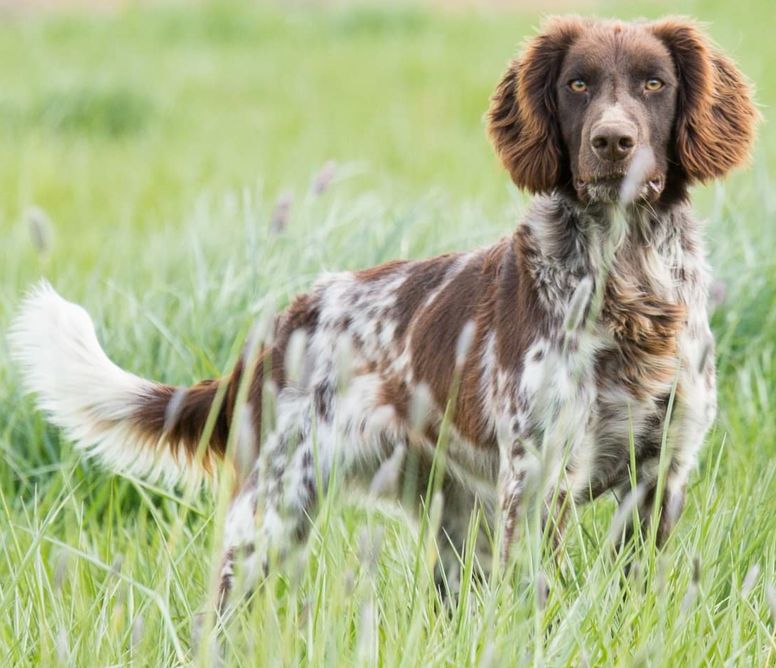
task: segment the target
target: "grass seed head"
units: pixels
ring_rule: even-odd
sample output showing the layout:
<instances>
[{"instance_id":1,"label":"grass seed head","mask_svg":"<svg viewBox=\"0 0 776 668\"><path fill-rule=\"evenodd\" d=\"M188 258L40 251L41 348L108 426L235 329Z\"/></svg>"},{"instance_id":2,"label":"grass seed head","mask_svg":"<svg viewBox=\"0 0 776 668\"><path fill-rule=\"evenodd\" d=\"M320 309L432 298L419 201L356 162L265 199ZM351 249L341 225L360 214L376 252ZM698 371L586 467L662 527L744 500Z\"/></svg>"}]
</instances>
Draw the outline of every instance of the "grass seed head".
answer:
<instances>
[{"instance_id":1,"label":"grass seed head","mask_svg":"<svg viewBox=\"0 0 776 668\"><path fill-rule=\"evenodd\" d=\"M134 651L139 646L142 641L144 633L144 621L142 615L138 614L135 618L132 624L130 643L131 643L131 647Z\"/></svg>"},{"instance_id":2,"label":"grass seed head","mask_svg":"<svg viewBox=\"0 0 776 668\"><path fill-rule=\"evenodd\" d=\"M770 609L772 622L774 627L774 632L776 632L776 586L769 583L765 589L765 597L767 602Z\"/></svg>"},{"instance_id":3,"label":"grass seed head","mask_svg":"<svg viewBox=\"0 0 776 668\"><path fill-rule=\"evenodd\" d=\"M68 578L70 570L70 558L67 552L63 550L57 550L54 557L53 580L54 589L57 593L61 591L65 582Z\"/></svg>"},{"instance_id":4,"label":"grass seed head","mask_svg":"<svg viewBox=\"0 0 776 668\"><path fill-rule=\"evenodd\" d=\"M294 383L301 380L306 355L307 337L307 332L303 329L296 329L290 335L285 355L284 364L286 375L290 382Z\"/></svg>"},{"instance_id":5,"label":"grass seed head","mask_svg":"<svg viewBox=\"0 0 776 668\"><path fill-rule=\"evenodd\" d=\"M713 312L727 300L727 287L725 282L721 280L714 280L711 284L709 292L709 302L710 308Z\"/></svg>"},{"instance_id":6,"label":"grass seed head","mask_svg":"<svg viewBox=\"0 0 776 668\"><path fill-rule=\"evenodd\" d=\"M404 461L406 453L406 446L403 444L398 444L394 449L390 457L382 463L370 482L369 491L370 495L377 497L394 498L397 494Z\"/></svg>"},{"instance_id":7,"label":"grass seed head","mask_svg":"<svg viewBox=\"0 0 776 668\"><path fill-rule=\"evenodd\" d=\"M248 368L252 367L258 359L262 345L271 345L272 339L274 316L274 305L270 304L264 304L260 309L251 327L245 342L242 353L243 364Z\"/></svg>"},{"instance_id":8,"label":"grass seed head","mask_svg":"<svg viewBox=\"0 0 776 668\"><path fill-rule=\"evenodd\" d=\"M636 487L628 492L619 505L615 513L610 526L608 534L608 540L615 545L619 545L623 538L627 526L632 520L634 510L640 507L646 495L646 485L641 481Z\"/></svg>"},{"instance_id":9,"label":"grass seed head","mask_svg":"<svg viewBox=\"0 0 776 668\"><path fill-rule=\"evenodd\" d=\"M693 563L692 580L693 584L699 585L701 576L700 556L696 555L693 559Z\"/></svg>"},{"instance_id":10,"label":"grass seed head","mask_svg":"<svg viewBox=\"0 0 776 668\"><path fill-rule=\"evenodd\" d=\"M568 333L577 331L583 323L584 317L592 296L593 282L591 277L585 276L578 284L570 300L564 324L564 330Z\"/></svg>"},{"instance_id":11,"label":"grass seed head","mask_svg":"<svg viewBox=\"0 0 776 668\"><path fill-rule=\"evenodd\" d=\"M253 409L251 404L246 402L239 412L235 448L235 455L234 459L236 472L238 481L243 481L248 477L255 464L258 457L259 449L259 439L253 424Z\"/></svg>"},{"instance_id":12,"label":"grass seed head","mask_svg":"<svg viewBox=\"0 0 776 668\"><path fill-rule=\"evenodd\" d=\"M32 206L27 209L24 215L32 243L39 255L46 256L50 253L53 245L53 226L49 217L43 209L37 206Z\"/></svg>"},{"instance_id":13,"label":"grass seed head","mask_svg":"<svg viewBox=\"0 0 776 668\"><path fill-rule=\"evenodd\" d=\"M263 383L261 400L262 404L261 423L262 429L265 434L274 431L277 424L277 414L278 386L273 379L269 379Z\"/></svg>"},{"instance_id":14,"label":"grass seed head","mask_svg":"<svg viewBox=\"0 0 776 668\"><path fill-rule=\"evenodd\" d=\"M117 554L114 558L111 564L110 569L111 574L115 576L120 576L124 561L124 556L121 554Z\"/></svg>"},{"instance_id":15,"label":"grass seed head","mask_svg":"<svg viewBox=\"0 0 776 668\"><path fill-rule=\"evenodd\" d=\"M496 660L496 647L494 642L488 642L483 649L478 665L478 668L490 668L493 666L497 665Z\"/></svg>"},{"instance_id":16,"label":"grass seed head","mask_svg":"<svg viewBox=\"0 0 776 668\"><path fill-rule=\"evenodd\" d=\"M71 654L68 637L66 629L62 626L57 633L55 643L55 650L58 661L60 665L70 665L71 661Z\"/></svg>"},{"instance_id":17,"label":"grass seed head","mask_svg":"<svg viewBox=\"0 0 776 668\"><path fill-rule=\"evenodd\" d=\"M185 387L178 387L174 392L166 406L163 427L163 432L168 433L177 424L183 404L187 396L189 390Z\"/></svg>"},{"instance_id":18,"label":"grass seed head","mask_svg":"<svg viewBox=\"0 0 776 668\"><path fill-rule=\"evenodd\" d=\"M547 576L543 570L539 570L536 574L535 584L536 588L537 603L540 610L545 610L550 590Z\"/></svg>"},{"instance_id":19,"label":"grass seed head","mask_svg":"<svg viewBox=\"0 0 776 668\"><path fill-rule=\"evenodd\" d=\"M270 232L273 234L280 234L286 229L289 223L291 210L293 203L293 193L290 191L285 191L281 193L276 201L271 217L270 224Z\"/></svg>"},{"instance_id":20,"label":"grass seed head","mask_svg":"<svg viewBox=\"0 0 776 668\"><path fill-rule=\"evenodd\" d=\"M376 570L380 555L382 551L384 542L384 527L378 526L373 529L364 528L359 532L358 541L358 548L359 560L370 574L374 574Z\"/></svg>"},{"instance_id":21,"label":"grass seed head","mask_svg":"<svg viewBox=\"0 0 776 668\"><path fill-rule=\"evenodd\" d=\"M754 563L748 570L743 581L741 589L741 596L747 598L755 586L759 577L760 571L760 567L759 563Z\"/></svg>"},{"instance_id":22,"label":"grass seed head","mask_svg":"<svg viewBox=\"0 0 776 668\"><path fill-rule=\"evenodd\" d=\"M428 521L425 551L425 555L426 565L429 570L433 570L439 558L439 554L437 546L436 539L439 533L444 505L444 497L441 491L435 491L432 496L430 506L428 509Z\"/></svg>"},{"instance_id":23,"label":"grass seed head","mask_svg":"<svg viewBox=\"0 0 776 668\"><path fill-rule=\"evenodd\" d=\"M375 629L377 625L377 613L374 602L370 595L364 602L361 608L359 617L358 636L356 651L357 665L366 665L372 662L369 659L372 653L372 649L375 643Z\"/></svg>"},{"instance_id":24,"label":"grass seed head","mask_svg":"<svg viewBox=\"0 0 776 668\"><path fill-rule=\"evenodd\" d=\"M430 387L426 382L421 381L413 389L408 408L409 422L411 429L416 433L422 433L425 429L430 419L433 406L433 399Z\"/></svg>"},{"instance_id":25,"label":"grass seed head","mask_svg":"<svg viewBox=\"0 0 776 668\"><path fill-rule=\"evenodd\" d=\"M352 340L349 335L342 335L337 338L335 352L335 359L337 386L338 393L342 393L347 388L354 375L354 353Z\"/></svg>"},{"instance_id":26,"label":"grass seed head","mask_svg":"<svg viewBox=\"0 0 776 668\"><path fill-rule=\"evenodd\" d=\"M682 617L686 617L689 613L697 597L698 591L697 585L693 582L691 582L688 587L686 592L682 600L680 611Z\"/></svg>"},{"instance_id":27,"label":"grass seed head","mask_svg":"<svg viewBox=\"0 0 776 668\"><path fill-rule=\"evenodd\" d=\"M319 196L323 194L330 186L337 172L337 165L335 161L329 159L321 168L312 181L310 189L314 195Z\"/></svg>"},{"instance_id":28,"label":"grass seed head","mask_svg":"<svg viewBox=\"0 0 776 668\"><path fill-rule=\"evenodd\" d=\"M707 341L702 350L699 360L697 369L698 373L702 373L706 366L709 357L713 352L713 347L710 341Z\"/></svg>"}]
</instances>

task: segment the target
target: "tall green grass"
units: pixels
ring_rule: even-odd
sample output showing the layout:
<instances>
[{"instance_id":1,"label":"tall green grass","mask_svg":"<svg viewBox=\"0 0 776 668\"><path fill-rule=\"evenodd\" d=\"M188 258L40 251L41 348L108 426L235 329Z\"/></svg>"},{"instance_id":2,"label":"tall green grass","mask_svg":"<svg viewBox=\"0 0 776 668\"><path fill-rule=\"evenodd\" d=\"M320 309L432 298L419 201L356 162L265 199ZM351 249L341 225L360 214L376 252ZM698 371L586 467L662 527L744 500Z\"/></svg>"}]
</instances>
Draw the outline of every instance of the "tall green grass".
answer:
<instances>
[{"instance_id":1,"label":"tall green grass","mask_svg":"<svg viewBox=\"0 0 776 668\"><path fill-rule=\"evenodd\" d=\"M41 274L93 313L103 345L119 365L160 380L185 384L226 371L255 316L270 305L281 307L320 273L487 243L512 229L525 201L510 189L483 137L481 115L504 62L536 16L442 15L357 9L332 13L286 13L229 6L136 11L116 16L10 19L0 26L0 146L0 330L4 331L25 288ZM770 152L776 136L766 122L753 168L696 195L707 225L720 302L713 315L719 369L720 415L689 491L688 507L665 550L640 549L629 577L607 542L614 504L609 498L577 510L559 559L536 559L535 534L518 551L514 571L487 583L474 583L464 567L461 596L446 605L437 600L430 571L428 536L388 506L362 508L345 495L327 496L306 553L270 578L225 630L223 643L230 663L248 665L666 665L776 665L776 362L776 184ZM190 622L210 598L219 505L207 492L192 498L106 474L80 458L23 396L3 339L0 348L0 659L1 665L176 665L195 659ZM712 31L759 84L761 102L774 101L776 82L766 65L776 52L759 15L721 4L685 4L685 11L713 22ZM328 159L338 161L331 184L320 194L310 185ZM280 232L270 232L279 198L290 204ZM216 647L204 639L199 657L207 663ZM643 13L662 14L666 7L649 5Z\"/></svg>"}]
</instances>

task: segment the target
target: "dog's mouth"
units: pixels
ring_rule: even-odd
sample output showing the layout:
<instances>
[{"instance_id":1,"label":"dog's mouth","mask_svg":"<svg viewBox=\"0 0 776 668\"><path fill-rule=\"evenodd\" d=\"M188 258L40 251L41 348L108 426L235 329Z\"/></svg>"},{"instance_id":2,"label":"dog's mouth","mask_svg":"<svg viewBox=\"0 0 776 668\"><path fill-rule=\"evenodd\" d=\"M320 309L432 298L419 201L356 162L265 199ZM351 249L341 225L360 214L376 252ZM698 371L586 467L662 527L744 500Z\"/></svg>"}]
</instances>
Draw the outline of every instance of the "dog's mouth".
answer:
<instances>
[{"instance_id":1,"label":"dog's mouth","mask_svg":"<svg viewBox=\"0 0 776 668\"><path fill-rule=\"evenodd\" d=\"M647 201L656 201L662 193L665 187L665 177L660 174L654 174L643 180L633 181L625 171L603 175L598 175L588 178L574 178L574 188L582 201L597 201L615 203L619 202L625 204L640 200Z\"/></svg>"},{"instance_id":2,"label":"dog's mouth","mask_svg":"<svg viewBox=\"0 0 776 668\"><path fill-rule=\"evenodd\" d=\"M580 169L579 175L574 178L574 187L581 200L590 202L597 201L627 205L639 201L655 202L660 197L665 187L665 176L656 163L654 153L649 145L643 145L637 148L629 160L607 165L600 163L588 170Z\"/></svg>"}]
</instances>

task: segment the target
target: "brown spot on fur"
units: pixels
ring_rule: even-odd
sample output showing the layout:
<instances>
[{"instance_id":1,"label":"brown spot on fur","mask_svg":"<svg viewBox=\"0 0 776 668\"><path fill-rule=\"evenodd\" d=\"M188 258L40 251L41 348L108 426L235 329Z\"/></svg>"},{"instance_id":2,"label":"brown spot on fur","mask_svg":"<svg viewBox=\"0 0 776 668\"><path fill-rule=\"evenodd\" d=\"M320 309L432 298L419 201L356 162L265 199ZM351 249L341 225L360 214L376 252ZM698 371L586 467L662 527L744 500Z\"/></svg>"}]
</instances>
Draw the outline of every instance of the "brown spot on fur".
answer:
<instances>
[{"instance_id":1,"label":"brown spot on fur","mask_svg":"<svg viewBox=\"0 0 776 668\"><path fill-rule=\"evenodd\" d=\"M136 413L134 420L136 428L147 438L158 439L164 436L172 453L176 455L182 449L189 460L193 460L196 454L218 390L219 380L205 380L189 388L179 388L168 385L157 385L152 394L144 398ZM218 409L209 443L203 452L202 465L208 471L212 470L213 456L222 457L226 449L229 430L226 402ZM179 391L184 392L171 423L164 425L169 419L167 413L171 399Z\"/></svg>"},{"instance_id":2,"label":"brown spot on fur","mask_svg":"<svg viewBox=\"0 0 776 668\"><path fill-rule=\"evenodd\" d=\"M406 382L394 376L391 376L384 379L380 388L378 396L377 405L387 405L393 407L398 418L402 420L407 420L409 413L409 405L410 399L409 390Z\"/></svg>"},{"instance_id":3,"label":"brown spot on fur","mask_svg":"<svg viewBox=\"0 0 776 668\"><path fill-rule=\"evenodd\" d=\"M397 322L395 335L397 339L403 338L411 321L415 316L418 309L430 295L443 281L452 264L461 255L447 254L411 264L406 281L396 291L396 306L394 310L394 316Z\"/></svg>"},{"instance_id":4,"label":"brown spot on fur","mask_svg":"<svg viewBox=\"0 0 776 668\"><path fill-rule=\"evenodd\" d=\"M540 259L530 228L521 227L516 232L503 256L496 296L496 323L497 358L499 366L517 374L522 371L525 352L536 339L547 335L549 327L548 317L538 300L530 270Z\"/></svg>"},{"instance_id":5,"label":"brown spot on fur","mask_svg":"<svg viewBox=\"0 0 776 668\"><path fill-rule=\"evenodd\" d=\"M405 260L393 260L374 267L356 271L354 275L357 280L367 282L380 280L390 276L400 269L406 266L409 262Z\"/></svg>"},{"instance_id":6,"label":"brown spot on fur","mask_svg":"<svg viewBox=\"0 0 776 668\"><path fill-rule=\"evenodd\" d=\"M454 424L463 437L479 445L493 445L495 437L488 425L480 393L481 365L480 361L485 337L493 327L494 303L502 257L510 245L506 240L472 257L468 263L442 290L431 305L419 313L410 342L415 378L428 383L436 402L442 407L447 405L453 386L457 343L464 325L472 319L476 325L473 341L460 373L459 389L454 412Z\"/></svg>"},{"instance_id":7,"label":"brown spot on fur","mask_svg":"<svg viewBox=\"0 0 776 668\"><path fill-rule=\"evenodd\" d=\"M653 294L645 293L627 286L614 274L609 280L605 290L602 320L614 337L618 349L604 352L600 358L599 371L621 380L635 397L641 398L659 393L671 385L678 371L677 338L685 323L687 312L685 305L668 302Z\"/></svg>"}]
</instances>

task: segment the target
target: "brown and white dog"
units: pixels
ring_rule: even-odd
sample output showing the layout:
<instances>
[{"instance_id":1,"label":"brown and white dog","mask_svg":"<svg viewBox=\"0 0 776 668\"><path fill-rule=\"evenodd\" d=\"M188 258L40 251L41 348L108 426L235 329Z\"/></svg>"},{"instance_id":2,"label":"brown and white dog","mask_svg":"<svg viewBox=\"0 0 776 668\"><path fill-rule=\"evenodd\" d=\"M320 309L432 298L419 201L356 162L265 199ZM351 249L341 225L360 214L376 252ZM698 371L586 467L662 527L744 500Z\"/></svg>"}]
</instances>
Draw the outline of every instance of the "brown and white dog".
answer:
<instances>
[{"instance_id":1,"label":"brown and white dog","mask_svg":"<svg viewBox=\"0 0 776 668\"><path fill-rule=\"evenodd\" d=\"M491 101L487 126L496 151L518 186L538 195L513 234L484 249L326 276L277 317L270 342L255 347L251 342L230 376L181 389L142 379L115 366L102 351L88 314L43 284L28 296L10 334L14 354L39 405L79 447L119 471L174 480L213 470L218 459L244 460L246 435L256 450L227 515L221 587L222 604L234 583L235 565L243 569L249 587L267 566L267 558L305 540L317 502L335 474L342 483L369 483L387 460L403 475L412 454L421 497L441 439L445 448L444 502L439 539L451 554L462 547L471 510L482 507L491 526L502 526L504 557L509 553L526 488L542 467L539 494L583 503L611 489L626 494L637 477L642 518L647 522L657 499L658 539L663 540L682 508L687 481L715 412L714 353L707 312L708 274L701 231L688 206L688 186L724 175L748 157L757 117L749 87L736 67L690 22L678 18L642 24L555 17L527 43L521 56L510 63ZM664 490L656 494L661 451L664 457ZM632 442L637 470L629 469Z\"/></svg>"}]
</instances>

